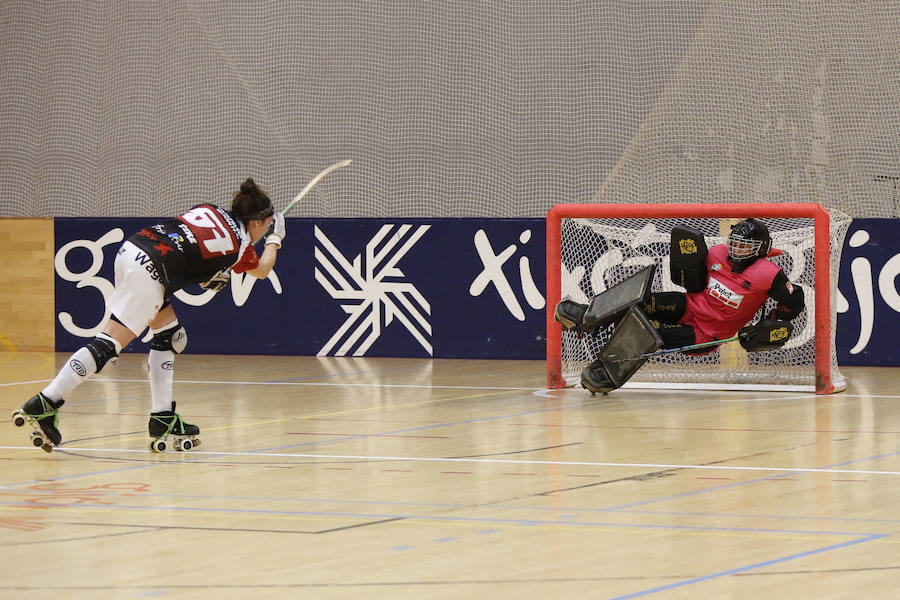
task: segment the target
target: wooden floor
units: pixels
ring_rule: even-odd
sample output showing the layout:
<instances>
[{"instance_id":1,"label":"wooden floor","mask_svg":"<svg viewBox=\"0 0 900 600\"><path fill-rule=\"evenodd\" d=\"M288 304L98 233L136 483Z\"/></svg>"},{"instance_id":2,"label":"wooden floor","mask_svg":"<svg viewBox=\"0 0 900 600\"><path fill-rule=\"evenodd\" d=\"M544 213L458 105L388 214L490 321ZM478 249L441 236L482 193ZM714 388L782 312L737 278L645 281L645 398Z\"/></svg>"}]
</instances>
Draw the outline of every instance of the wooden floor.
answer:
<instances>
[{"instance_id":1,"label":"wooden floor","mask_svg":"<svg viewBox=\"0 0 900 600\"><path fill-rule=\"evenodd\" d=\"M190 453L151 454L147 448L148 393L143 356L130 354L69 397L59 419L65 445L50 455L28 446L27 428L15 428L8 416L52 377L66 354L1 353L0 362L0 541L2 598L416 598L781 599L896 598L900 562L900 369L843 369L850 382L847 392L822 398L807 394L618 391L605 398L577 389L545 392L543 362L272 357L182 356L177 359L175 391L179 412L202 429L203 445Z\"/></svg>"}]
</instances>

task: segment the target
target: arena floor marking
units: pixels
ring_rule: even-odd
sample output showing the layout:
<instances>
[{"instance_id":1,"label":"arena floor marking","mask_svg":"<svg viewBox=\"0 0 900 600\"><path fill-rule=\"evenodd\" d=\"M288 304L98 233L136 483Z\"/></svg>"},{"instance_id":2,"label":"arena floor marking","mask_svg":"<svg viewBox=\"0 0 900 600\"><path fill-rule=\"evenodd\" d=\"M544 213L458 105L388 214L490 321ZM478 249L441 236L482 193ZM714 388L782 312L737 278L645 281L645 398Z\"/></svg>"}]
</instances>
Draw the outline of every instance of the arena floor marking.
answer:
<instances>
[{"instance_id":1,"label":"arena floor marking","mask_svg":"<svg viewBox=\"0 0 900 600\"><path fill-rule=\"evenodd\" d=\"M255 457L307 459L348 460L363 462L402 462L491 464L604 467L736 471L786 473L801 473L856 474L895 476L900 475L900 471L815 468L707 465L643 463L629 463L578 461L551 461L500 459L392 456L305 454L280 453L245 451L203 451L193 450L183 456ZM73 447L67 450L82 452L117 453L127 454L132 453L151 454L150 449L122 449ZM34 448L30 446L0 446L0 450L18 450L34 452ZM67 448L63 446L54 451L65 453ZM181 462L180 464L195 464L188 462ZM891 455L884 455L877 458Z\"/></svg>"}]
</instances>

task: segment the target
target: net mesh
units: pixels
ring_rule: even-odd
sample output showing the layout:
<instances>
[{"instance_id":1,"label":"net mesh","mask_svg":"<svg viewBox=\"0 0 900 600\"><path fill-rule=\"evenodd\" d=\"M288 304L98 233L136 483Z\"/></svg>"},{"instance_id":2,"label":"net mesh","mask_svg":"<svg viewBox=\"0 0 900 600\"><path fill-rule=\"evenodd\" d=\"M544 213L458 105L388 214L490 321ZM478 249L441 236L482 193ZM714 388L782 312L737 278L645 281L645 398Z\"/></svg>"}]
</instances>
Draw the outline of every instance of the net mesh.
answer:
<instances>
[{"instance_id":1,"label":"net mesh","mask_svg":"<svg viewBox=\"0 0 900 600\"><path fill-rule=\"evenodd\" d=\"M849 2L785 2L674 0L655 2L474 1L442 3L266 1L213 3L196 0L0 2L0 43L0 216L152 216L174 214L196 201L227 202L242 179L252 175L277 202L285 202L323 167L350 158L354 164L323 179L292 214L315 217L540 217L559 202L677 202L814 201L859 217L896 217L900 158L895 142L900 135L900 5L892 0Z\"/></svg>"},{"instance_id":2,"label":"net mesh","mask_svg":"<svg viewBox=\"0 0 900 600\"><path fill-rule=\"evenodd\" d=\"M785 346L777 351L747 353L736 343L720 346L718 351L705 355L673 353L652 358L632 377L631 382L733 384L751 384L771 386L815 386L815 268L814 223L812 219L765 219L775 247L783 253L770 259L782 268L792 283L805 289L806 310L793 321L794 333ZM672 219L662 216L658 219L570 218L561 220L561 296L583 303L649 264L657 264L652 291L685 291L670 280L669 272L670 231L674 225L687 225L702 231L709 247L727 242L727 233L735 220L703 218ZM563 331L561 356L563 376L570 385L579 383L581 369L593 360L612 332L611 324L607 329L580 338L572 331ZM836 282L843 239L851 221L850 216L831 210L830 229L831 248L830 271L832 283ZM842 388L844 380L838 369L834 341L836 318L835 302L836 286L832 284L830 310L831 334L831 377L836 388ZM753 322L774 308L774 301L769 299Z\"/></svg>"}]
</instances>

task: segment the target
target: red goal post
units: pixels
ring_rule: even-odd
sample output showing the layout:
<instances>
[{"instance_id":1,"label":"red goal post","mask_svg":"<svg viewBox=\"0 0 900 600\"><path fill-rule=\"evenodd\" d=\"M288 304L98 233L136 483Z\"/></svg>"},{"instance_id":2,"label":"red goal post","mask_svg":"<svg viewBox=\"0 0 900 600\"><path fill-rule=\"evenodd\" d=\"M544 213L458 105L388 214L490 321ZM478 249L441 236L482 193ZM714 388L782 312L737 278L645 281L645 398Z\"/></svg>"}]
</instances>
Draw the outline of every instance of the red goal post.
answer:
<instances>
[{"instance_id":1,"label":"red goal post","mask_svg":"<svg viewBox=\"0 0 900 600\"><path fill-rule=\"evenodd\" d=\"M560 326L554 319L554 309L562 294L562 219L632 219L745 218L812 219L814 224L815 288L815 352L814 361L816 394L826 394L837 391L832 380L831 281L831 241L829 212L817 203L790 203L768 204L757 203L753 204L559 204L548 210L546 225L547 247L547 384L549 388L565 388L562 360L562 335Z\"/></svg>"}]
</instances>

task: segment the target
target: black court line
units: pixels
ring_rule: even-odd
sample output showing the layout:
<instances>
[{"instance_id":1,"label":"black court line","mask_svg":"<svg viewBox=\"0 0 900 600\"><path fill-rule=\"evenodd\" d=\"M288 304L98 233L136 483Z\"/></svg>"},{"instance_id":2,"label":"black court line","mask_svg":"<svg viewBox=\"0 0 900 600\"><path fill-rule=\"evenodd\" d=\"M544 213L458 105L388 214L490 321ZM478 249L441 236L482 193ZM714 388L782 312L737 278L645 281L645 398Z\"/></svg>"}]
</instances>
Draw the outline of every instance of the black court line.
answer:
<instances>
[{"instance_id":1,"label":"black court line","mask_svg":"<svg viewBox=\"0 0 900 600\"><path fill-rule=\"evenodd\" d=\"M49 524L60 525L104 527L137 528L151 530L184 530L230 532L296 534L317 535L397 521L406 520L408 517L395 517L359 523L351 525L321 530L294 530L251 528L221 527L185 526L167 525L130 524L89 522L72 522L58 521L46 522ZM2 546L7 544L0 544Z\"/></svg>"},{"instance_id":2,"label":"black court line","mask_svg":"<svg viewBox=\"0 0 900 600\"><path fill-rule=\"evenodd\" d=\"M588 582L642 581L661 580L675 580L696 577L691 574L670 574L668 575L645 575L593 577L546 578L492 579L460 580L424 580L387 582L381 581L356 582L308 583L256 584L223 584L219 583L199 584L148 584L144 585L50 586L46 585L24 586L0 586L0 590L23 591L41 590L58 591L71 590L75 591L138 590L199 590L206 589L229 590L279 589L328 588L387 587L440 586L467 585L546 584ZM729 577L764 577L800 574L821 574L852 573L900 569L900 565L891 567L846 569L833 569L814 571L785 571L749 573L735 573Z\"/></svg>"},{"instance_id":3,"label":"black court line","mask_svg":"<svg viewBox=\"0 0 900 600\"><path fill-rule=\"evenodd\" d=\"M93 540L97 539L117 537L146 533L151 530L162 530L166 527L148 527L140 531L132 531L116 533L91 535L68 538L46 539L22 542L0 543L0 547L43 544L50 544L64 542Z\"/></svg>"}]
</instances>

